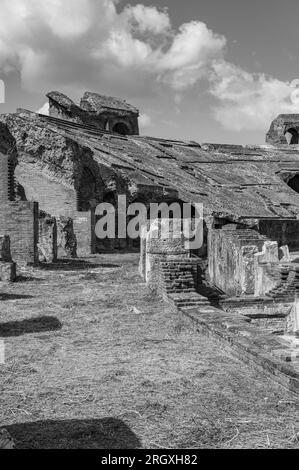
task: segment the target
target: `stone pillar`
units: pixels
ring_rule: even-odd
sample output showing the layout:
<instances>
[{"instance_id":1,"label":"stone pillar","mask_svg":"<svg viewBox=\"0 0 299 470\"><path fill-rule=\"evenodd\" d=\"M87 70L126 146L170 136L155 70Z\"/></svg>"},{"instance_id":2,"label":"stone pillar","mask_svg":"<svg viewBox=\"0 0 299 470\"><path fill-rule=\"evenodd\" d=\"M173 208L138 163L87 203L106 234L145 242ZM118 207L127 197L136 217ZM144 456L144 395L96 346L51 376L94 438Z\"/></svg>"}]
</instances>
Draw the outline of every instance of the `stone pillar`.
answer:
<instances>
[{"instance_id":1,"label":"stone pillar","mask_svg":"<svg viewBox=\"0 0 299 470\"><path fill-rule=\"evenodd\" d=\"M187 240L185 238L182 228L182 219L156 219L151 222L146 235L145 242L146 249L145 256L145 263L144 275L146 282L150 289L156 290L158 286L160 277L159 272L159 263L162 261L166 261L169 259L180 259L189 257L190 253L186 244Z\"/></svg>"},{"instance_id":2,"label":"stone pillar","mask_svg":"<svg viewBox=\"0 0 299 470\"><path fill-rule=\"evenodd\" d=\"M57 226L56 219L45 213L40 210L39 217L39 241L38 245L39 253L39 262L55 262L57 259Z\"/></svg>"},{"instance_id":3,"label":"stone pillar","mask_svg":"<svg viewBox=\"0 0 299 470\"><path fill-rule=\"evenodd\" d=\"M240 277L241 295L249 295L254 294L255 288L255 282L254 259L254 255L258 252L258 248L255 246L244 246L241 248L240 265Z\"/></svg>"},{"instance_id":4,"label":"stone pillar","mask_svg":"<svg viewBox=\"0 0 299 470\"><path fill-rule=\"evenodd\" d=\"M1 259L0 260L0 282L14 282L16 279L16 263L12 261L11 253L10 248L10 240L9 236L0 236L0 251L1 249L0 255Z\"/></svg>"},{"instance_id":5,"label":"stone pillar","mask_svg":"<svg viewBox=\"0 0 299 470\"><path fill-rule=\"evenodd\" d=\"M262 251L255 254L254 257L254 296L263 296L267 292L274 288L278 283L277 275L278 275L279 262L279 258L278 243L273 241L266 241L263 246Z\"/></svg>"},{"instance_id":6,"label":"stone pillar","mask_svg":"<svg viewBox=\"0 0 299 470\"><path fill-rule=\"evenodd\" d=\"M96 250L96 245L95 222L95 212L92 208L89 212L77 212L74 216L73 224L74 228L74 232L77 240L77 255L80 257L88 256L91 254L95 254Z\"/></svg>"},{"instance_id":7,"label":"stone pillar","mask_svg":"<svg viewBox=\"0 0 299 470\"><path fill-rule=\"evenodd\" d=\"M286 319L286 326L285 331L287 334L291 334L297 336L298 338L299 334L299 297L296 296L295 300L293 304L290 312Z\"/></svg>"}]
</instances>

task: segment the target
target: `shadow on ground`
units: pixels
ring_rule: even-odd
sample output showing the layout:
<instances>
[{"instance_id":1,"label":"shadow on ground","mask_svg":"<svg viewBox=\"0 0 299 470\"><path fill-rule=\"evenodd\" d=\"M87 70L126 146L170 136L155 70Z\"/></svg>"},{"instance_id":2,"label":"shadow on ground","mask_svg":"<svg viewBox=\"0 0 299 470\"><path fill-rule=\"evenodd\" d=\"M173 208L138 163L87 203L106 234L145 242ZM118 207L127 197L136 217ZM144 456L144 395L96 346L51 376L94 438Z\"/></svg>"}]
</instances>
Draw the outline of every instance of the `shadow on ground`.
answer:
<instances>
[{"instance_id":1,"label":"shadow on ground","mask_svg":"<svg viewBox=\"0 0 299 470\"><path fill-rule=\"evenodd\" d=\"M36 277L29 276L19 275L18 275L15 282L30 282L34 281L35 282L40 282L44 280Z\"/></svg>"},{"instance_id":2,"label":"shadow on ground","mask_svg":"<svg viewBox=\"0 0 299 470\"><path fill-rule=\"evenodd\" d=\"M122 266L115 264L110 264L93 263L83 260L64 259L66 260L59 260L53 263L40 263L40 269L51 271L61 270L66 271L77 271L96 268L118 268Z\"/></svg>"},{"instance_id":3,"label":"shadow on ground","mask_svg":"<svg viewBox=\"0 0 299 470\"><path fill-rule=\"evenodd\" d=\"M24 334L32 333L36 333L48 331L54 331L62 329L62 325L56 317L48 316L44 316L35 318L27 319L20 321L13 321L4 323L0 323L0 337L9 337L20 336Z\"/></svg>"},{"instance_id":4,"label":"shadow on ground","mask_svg":"<svg viewBox=\"0 0 299 470\"><path fill-rule=\"evenodd\" d=\"M27 295L21 294L23 295L14 294L4 293L0 293L0 301L14 300L27 299L31 299L35 297L31 295Z\"/></svg>"},{"instance_id":5,"label":"shadow on ground","mask_svg":"<svg viewBox=\"0 0 299 470\"><path fill-rule=\"evenodd\" d=\"M14 442L17 449L85 449L90 449L94 448L101 449L135 449L141 447L141 442L131 429L122 421L117 418L110 418L83 420L70 420L52 421L50 420L16 424L5 427Z\"/></svg>"}]
</instances>

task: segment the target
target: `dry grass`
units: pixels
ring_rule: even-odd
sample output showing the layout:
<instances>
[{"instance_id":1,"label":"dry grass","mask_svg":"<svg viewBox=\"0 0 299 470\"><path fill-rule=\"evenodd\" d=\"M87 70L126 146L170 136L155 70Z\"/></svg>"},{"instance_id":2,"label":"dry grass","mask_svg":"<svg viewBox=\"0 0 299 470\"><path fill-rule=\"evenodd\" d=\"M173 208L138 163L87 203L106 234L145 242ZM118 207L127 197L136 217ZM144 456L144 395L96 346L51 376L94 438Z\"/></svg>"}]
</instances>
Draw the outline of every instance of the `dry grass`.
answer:
<instances>
[{"instance_id":1,"label":"dry grass","mask_svg":"<svg viewBox=\"0 0 299 470\"><path fill-rule=\"evenodd\" d=\"M298 399L231 356L212 341L192 330L186 320L180 318L146 290L137 273L137 255L100 255L84 263L61 263L57 269L48 268L23 273L22 282L6 288L1 304L0 335L4 337L6 348L6 365L0 365L1 397L1 426L8 430L19 448L197 448L298 448Z\"/></svg>"}]
</instances>

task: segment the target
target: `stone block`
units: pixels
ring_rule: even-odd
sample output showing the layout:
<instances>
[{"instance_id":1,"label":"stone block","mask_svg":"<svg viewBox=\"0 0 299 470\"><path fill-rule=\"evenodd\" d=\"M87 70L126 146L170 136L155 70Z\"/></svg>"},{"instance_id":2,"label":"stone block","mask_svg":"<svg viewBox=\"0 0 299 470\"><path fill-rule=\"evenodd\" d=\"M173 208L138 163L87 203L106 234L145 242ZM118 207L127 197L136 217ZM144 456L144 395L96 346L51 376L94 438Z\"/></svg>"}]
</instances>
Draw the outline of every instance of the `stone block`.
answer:
<instances>
[{"instance_id":1,"label":"stone block","mask_svg":"<svg viewBox=\"0 0 299 470\"><path fill-rule=\"evenodd\" d=\"M16 279L16 263L12 262L6 262L0 261L0 278L1 282L14 282Z\"/></svg>"},{"instance_id":2,"label":"stone block","mask_svg":"<svg viewBox=\"0 0 299 470\"><path fill-rule=\"evenodd\" d=\"M77 242L76 237L74 231L73 222L73 218L67 217L59 216L61 217L57 217L57 237L58 257L64 257L77 258Z\"/></svg>"},{"instance_id":3,"label":"stone block","mask_svg":"<svg viewBox=\"0 0 299 470\"><path fill-rule=\"evenodd\" d=\"M255 275L254 284L254 295L258 297L263 295L271 290L278 284L279 280L278 270L279 268L279 259L278 242L266 241L262 247L262 251L254 255L254 271Z\"/></svg>"},{"instance_id":4,"label":"stone block","mask_svg":"<svg viewBox=\"0 0 299 470\"><path fill-rule=\"evenodd\" d=\"M77 244L77 256L87 256L96 252L96 245L95 222L95 214L94 209L86 212L76 212L73 217L73 222L74 234L76 238Z\"/></svg>"},{"instance_id":5,"label":"stone block","mask_svg":"<svg viewBox=\"0 0 299 470\"><path fill-rule=\"evenodd\" d=\"M39 217L39 241L38 245L39 255L39 262L55 262L57 259L57 226L56 219L45 213L40 210Z\"/></svg>"},{"instance_id":6,"label":"stone block","mask_svg":"<svg viewBox=\"0 0 299 470\"><path fill-rule=\"evenodd\" d=\"M4 236L0 236L0 248L1 250L0 257L3 262L10 262L12 261L10 245L10 239L8 235L2 235Z\"/></svg>"}]
</instances>

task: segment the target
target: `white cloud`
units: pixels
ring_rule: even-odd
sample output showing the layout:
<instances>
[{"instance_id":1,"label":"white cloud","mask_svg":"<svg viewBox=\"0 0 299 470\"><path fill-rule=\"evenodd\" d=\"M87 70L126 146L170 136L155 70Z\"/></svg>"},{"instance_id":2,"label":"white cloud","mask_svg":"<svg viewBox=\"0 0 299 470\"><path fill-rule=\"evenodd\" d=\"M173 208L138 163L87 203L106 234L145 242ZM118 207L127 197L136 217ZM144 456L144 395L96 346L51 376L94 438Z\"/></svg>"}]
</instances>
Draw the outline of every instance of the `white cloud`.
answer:
<instances>
[{"instance_id":1,"label":"white cloud","mask_svg":"<svg viewBox=\"0 0 299 470\"><path fill-rule=\"evenodd\" d=\"M144 113L140 115L139 120L139 126L141 134L145 133L147 130L148 129L154 126L151 116L146 113Z\"/></svg>"},{"instance_id":2,"label":"white cloud","mask_svg":"<svg viewBox=\"0 0 299 470\"><path fill-rule=\"evenodd\" d=\"M46 91L49 86L53 88L74 87L92 88L100 83L103 88L113 86L125 94L132 96L136 93L146 93L158 86L166 86L176 90L182 90L193 85L206 73L209 63L220 54L225 44L225 38L213 33L203 22L193 21L182 25L177 32L173 30L167 10L140 4L133 6L128 5L121 9L122 2L116 10L117 0L30 0L1 0L0 35L0 68L4 71L15 69L20 71L23 86L30 91Z\"/></svg>"},{"instance_id":3,"label":"white cloud","mask_svg":"<svg viewBox=\"0 0 299 470\"><path fill-rule=\"evenodd\" d=\"M211 82L211 87L210 91L217 100L217 103L213 110L215 119L221 123L225 128L238 131L243 129L254 130L260 130L268 126L270 121L280 113L298 113L299 109L297 104L291 102L291 91L290 84L261 73L251 74L234 65L224 61L214 63L210 78Z\"/></svg>"},{"instance_id":4,"label":"white cloud","mask_svg":"<svg viewBox=\"0 0 299 470\"><path fill-rule=\"evenodd\" d=\"M166 10L161 11L156 8L152 6L148 7L141 4L139 4L133 7L130 5L126 7L123 13L127 20L132 26L134 30L135 28L138 32L143 33L150 32L154 34L164 34L171 29L171 25L169 16Z\"/></svg>"},{"instance_id":5,"label":"white cloud","mask_svg":"<svg viewBox=\"0 0 299 470\"><path fill-rule=\"evenodd\" d=\"M158 67L163 73L161 77L162 81L170 84L176 90L181 90L193 85L208 72L207 70L212 60L223 52L226 42L224 37L214 33L207 28L206 24L198 21L191 21L193 22L183 24L179 29L178 33L174 38L171 46L167 52L161 58Z\"/></svg>"},{"instance_id":6,"label":"white cloud","mask_svg":"<svg viewBox=\"0 0 299 470\"><path fill-rule=\"evenodd\" d=\"M291 103L289 84L261 73L252 74L224 60L226 39L208 28L206 24L198 20L183 24L176 31L173 27L167 10L141 4L132 6L116 0L1 0L0 31L0 71L4 74L17 69L20 73L23 87L30 91L44 92L54 89L65 91L88 89L100 91L108 90L130 99L134 97L149 96L161 88L171 90L177 107L185 91L195 86L204 78L208 79L208 87L216 102L213 111L215 119L228 129L263 129L276 114L284 112L298 112L297 106ZM148 127L149 123L145 116L143 125Z\"/></svg>"},{"instance_id":7,"label":"white cloud","mask_svg":"<svg viewBox=\"0 0 299 470\"><path fill-rule=\"evenodd\" d=\"M36 113L42 114L45 115L49 115L49 102L47 101L41 108L36 111Z\"/></svg>"}]
</instances>

